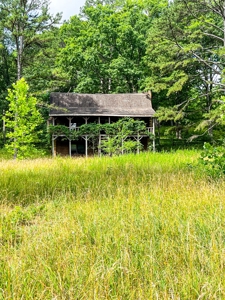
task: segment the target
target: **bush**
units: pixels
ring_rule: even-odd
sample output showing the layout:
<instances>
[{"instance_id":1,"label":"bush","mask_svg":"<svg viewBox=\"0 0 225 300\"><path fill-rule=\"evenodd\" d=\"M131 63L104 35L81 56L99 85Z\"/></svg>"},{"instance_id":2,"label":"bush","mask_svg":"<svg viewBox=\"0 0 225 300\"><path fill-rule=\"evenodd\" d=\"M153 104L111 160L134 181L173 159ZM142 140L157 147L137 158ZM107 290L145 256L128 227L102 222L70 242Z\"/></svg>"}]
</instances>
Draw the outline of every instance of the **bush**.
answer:
<instances>
[{"instance_id":1,"label":"bush","mask_svg":"<svg viewBox=\"0 0 225 300\"><path fill-rule=\"evenodd\" d=\"M220 177L225 175L225 143L223 143L223 145L215 147L215 146L208 144L210 143L205 143L203 149L204 147L204 150L201 154L200 159L200 163L204 165L206 171L210 176L215 177Z\"/></svg>"}]
</instances>

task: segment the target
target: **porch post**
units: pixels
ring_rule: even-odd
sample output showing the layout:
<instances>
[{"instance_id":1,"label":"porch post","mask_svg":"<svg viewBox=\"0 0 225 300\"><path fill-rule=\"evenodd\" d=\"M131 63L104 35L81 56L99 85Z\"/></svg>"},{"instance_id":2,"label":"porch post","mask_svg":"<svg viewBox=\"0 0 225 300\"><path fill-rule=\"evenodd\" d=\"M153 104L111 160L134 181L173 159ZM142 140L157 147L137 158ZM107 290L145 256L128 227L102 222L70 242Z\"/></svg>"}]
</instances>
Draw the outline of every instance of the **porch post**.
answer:
<instances>
[{"instance_id":1,"label":"porch post","mask_svg":"<svg viewBox=\"0 0 225 300\"><path fill-rule=\"evenodd\" d=\"M85 155L87 159L88 156L88 139L86 134L85 139Z\"/></svg>"},{"instance_id":2,"label":"porch post","mask_svg":"<svg viewBox=\"0 0 225 300\"><path fill-rule=\"evenodd\" d=\"M56 153L55 148L55 142L56 138L54 138L54 134L52 134L52 155L54 158ZM55 119L53 116L52 121L52 125L55 126Z\"/></svg>"},{"instance_id":3,"label":"porch post","mask_svg":"<svg viewBox=\"0 0 225 300\"><path fill-rule=\"evenodd\" d=\"M138 130L137 137L137 143L138 141L137 148L137 154L140 154L140 150L139 143L140 139L139 135L139 131Z\"/></svg>"},{"instance_id":4,"label":"porch post","mask_svg":"<svg viewBox=\"0 0 225 300\"><path fill-rule=\"evenodd\" d=\"M71 129L71 122L72 118L70 117L66 118L69 120L69 129Z\"/></svg>"},{"instance_id":5,"label":"porch post","mask_svg":"<svg viewBox=\"0 0 225 300\"><path fill-rule=\"evenodd\" d=\"M98 151L98 155L101 156L101 131L99 134L99 140ZM98 124L101 124L101 121L99 116L98 119Z\"/></svg>"},{"instance_id":6,"label":"porch post","mask_svg":"<svg viewBox=\"0 0 225 300\"><path fill-rule=\"evenodd\" d=\"M72 153L71 152L71 139L69 139L69 154L70 158Z\"/></svg>"},{"instance_id":7,"label":"porch post","mask_svg":"<svg viewBox=\"0 0 225 300\"><path fill-rule=\"evenodd\" d=\"M55 152L54 145L55 141L53 135L52 136L52 156L55 157Z\"/></svg>"},{"instance_id":8,"label":"porch post","mask_svg":"<svg viewBox=\"0 0 225 300\"><path fill-rule=\"evenodd\" d=\"M85 155L87 159L88 156L88 135L85 135ZM86 124L88 123L88 119L90 118L86 117L83 117L85 121L85 125Z\"/></svg>"},{"instance_id":9,"label":"porch post","mask_svg":"<svg viewBox=\"0 0 225 300\"><path fill-rule=\"evenodd\" d=\"M6 137L6 129L5 124L5 120L3 117L3 140L5 145ZM5 116L5 110L3 110L3 116Z\"/></svg>"},{"instance_id":10,"label":"porch post","mask_svg":"<svg viewBox=\"0 0 225 300\"><path fill-rule=\"evenodd\" d=\"M72 156L71 149L71 140L72 139L68 138L69 146L69 156L71 157ZM74 117L67 117L67 118L69 121L69 130L71 130L71 122L73 118Z\"/></svg>"},{"instance_id":11,"label":"porch post","mask_svg":"<svg viewBox=\"0 0 225 300\"><path fill-rule=\"evenodd\" d=\"M153 118L153 132L152 133L154 134L153 141L153 151L154 153L156 149L155 148L155 118Z\"/></svg>"}]
</instances>

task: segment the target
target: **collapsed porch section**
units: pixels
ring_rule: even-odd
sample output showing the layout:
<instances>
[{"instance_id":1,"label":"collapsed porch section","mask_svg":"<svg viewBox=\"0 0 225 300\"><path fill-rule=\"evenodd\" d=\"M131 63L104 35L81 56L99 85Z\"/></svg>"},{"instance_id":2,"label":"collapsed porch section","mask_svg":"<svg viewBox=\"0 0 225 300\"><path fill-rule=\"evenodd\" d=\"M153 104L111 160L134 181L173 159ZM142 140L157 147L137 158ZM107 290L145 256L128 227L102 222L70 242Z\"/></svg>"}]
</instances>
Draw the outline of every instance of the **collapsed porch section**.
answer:
<instances>
[{"instance_id":1,"label":"collapsed porch section","mask_svg":"<svg viewBox=\"0 0 225 300\"><path fill-rule=\"evenodd\" d=\"M86 94L64 93L51 93L51 102L52 108L50 112L50 125L57 126L59 125L67 127L71 131L75 131L79 133L81 126L85 124L112 124L117 122L122 118L126 117L144 121L146 127L146 131L141 131L135 134L131 134L129 138L139 142L142 144L143 149L147 150L151 142L154 151L155 145L154 137L150 143L149 134L154 135L155 131L154 111L152 108L151 99L148 94ZM64 155L75 156L101 155L103 151L101 145L111 137L103 131L99 131L99 133L94 140L91 133L80 134L78 139L74 140L68 135L60 133L52 133L52 152L53 156L57 155L66 156ZM139 153L141 147L137 146L136 152Z\"/></svg>"}]
</instances>

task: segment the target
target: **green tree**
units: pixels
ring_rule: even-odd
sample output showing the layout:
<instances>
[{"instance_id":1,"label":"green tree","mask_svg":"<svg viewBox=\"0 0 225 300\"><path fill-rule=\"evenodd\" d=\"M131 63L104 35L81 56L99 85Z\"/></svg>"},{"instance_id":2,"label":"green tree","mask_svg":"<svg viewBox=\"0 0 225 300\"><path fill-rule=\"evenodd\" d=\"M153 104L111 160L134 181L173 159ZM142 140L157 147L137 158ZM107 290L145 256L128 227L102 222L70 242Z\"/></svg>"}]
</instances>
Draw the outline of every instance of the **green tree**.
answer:
<instances>
[{"instance_id":1,"label":"green tree","mask_svg":"<svg viewBox=\"0 0 225 300\"><path fill-rule=\"evenodd\" d=\"M26 65L23 71L24 76L29 84L30 90L39 98L45 101L49 98L45 96L49 94L49 91L67 91L68 82L66 77L64 73L58 68L56 64L56 60L59 50L62 46L59 31L61 30L58 28L53 28L43 33L42 33L40 38L43 42L41 47L36 46L35 53L33 59L32 64L26 64Z\"/></svg>"},{"instance_id":2,"label":"green tree","mask_svg":"<svg viewBox=\"0 0 225 300\"><path fill-rule=\"evenodd\" d=\"M49 0L0 0L0 121L4 112L8 109L6 100L7 90L11 84L22 77L25 77L30 86L30 89L37 94L47 95L46 89L52 86L52 82L56 80L53 72L55 53L57 50L56 43L53 37L58 28L54 28L60 21L61 15L52 16L49 12ZM0 127L2 127L2 122L0 122Z\"/></svg>"},{"instance_id":3,"label":"green tree","mask_svg":"<svg viewBox=\"0 0 225 300\"><path fill-rule=\"evenodd\" d=\"M168 6L150 29L146 59L146 63L149 68L149 75L146 79L144 85L145 90L150 89L157 93L158 105L163 108L159 113L162 120L165 111L165 121L169 115L167 109L169 106L169 112L174 111L174 123L178 119L186 125L191 124L193 128L202 129L206 125L210 136L212 136L212 128L215 123L210 120L210 113L219 105L221 94L224 90L223 76L224 62L224 24L225 19L223 11L224 5L224 1L215 1L173 0Z\"/></svg>"},{"instance_id":4,"label":"green tree","mask_svg":"<svg viewBox=\"0 0 225 300\"><path fill-rule=\"evenodd\" d=\"M15 84L13 84L13 88L8 90L8 94L7 99L9 102L9 108L5 116L5 121L7 132L6 136L8 140L6 147L9 152L12 153L14 158L22 158L31 156L37 152L35 145L38 141L38 133L37 128L43 121L42 117L37 108L37 99L28 94L29 87L24 78L22 78Z\"/></svg>"},{"instance_id":5,"label":"green tree","mask_svg":"<svg viewBox=\"0 0 225 300\"><path fill-rule=\"evenodd\" d=\"M54 18L49 12L49 0L0 0L0 6L1 26L3 29L2 41L10 47L12 51L15 51L15 55L17 67L17 81L23 76L23 67L30 64L32 61L33 55L37 47L41 47L44 41L43 41L41 33L48 31L49 29L58 24L61 18L61 14L57 14Z\"/></svg>"},{"instance_id":6,"label":"green tree","mask_svg":"<svg viewBox=\"0 0 225 300\"><path fill-rule=\"evenodd\" d=\"M146 49L147 32L155 16L143 1L121 1L117 3L116 1L87 1L82 12L82 17L72 17L68 23L64 24L61 28L61 34L65 46L61 51L59 57L59 63L61 67L68 76L72 90L76 92L89 93L117 93L138 92L141 88L141 82L144 81L146 68L143 59ZM149 7L157 6L157 1L151 1L151 5L148 4Z\"/></svg>"}]
</instances>

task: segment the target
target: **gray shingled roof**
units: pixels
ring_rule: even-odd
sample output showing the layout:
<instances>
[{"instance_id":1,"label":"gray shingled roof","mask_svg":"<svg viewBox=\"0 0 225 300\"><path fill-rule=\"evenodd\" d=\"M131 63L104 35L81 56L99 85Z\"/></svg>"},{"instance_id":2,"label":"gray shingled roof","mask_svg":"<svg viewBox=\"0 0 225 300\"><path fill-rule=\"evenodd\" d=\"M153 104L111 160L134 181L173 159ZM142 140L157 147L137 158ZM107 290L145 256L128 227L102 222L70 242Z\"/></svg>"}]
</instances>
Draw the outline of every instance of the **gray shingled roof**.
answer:
<instances>
[{"instance_id":1,"label":"gray shingled roof","mask_svg":"<svg viewBox=\"0 0 225 300\"><path fill-rule=\"evenodd\" d=\"M50 100L52 105L52 109L50 111L50 116L111 116L144 117L152 117L156 111L153 110L151 100L147 94L135 93L137 94L87 94L65 93L51 93Z\"/></svg>"}]
</instances>

